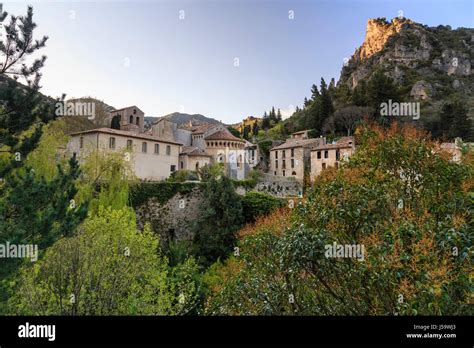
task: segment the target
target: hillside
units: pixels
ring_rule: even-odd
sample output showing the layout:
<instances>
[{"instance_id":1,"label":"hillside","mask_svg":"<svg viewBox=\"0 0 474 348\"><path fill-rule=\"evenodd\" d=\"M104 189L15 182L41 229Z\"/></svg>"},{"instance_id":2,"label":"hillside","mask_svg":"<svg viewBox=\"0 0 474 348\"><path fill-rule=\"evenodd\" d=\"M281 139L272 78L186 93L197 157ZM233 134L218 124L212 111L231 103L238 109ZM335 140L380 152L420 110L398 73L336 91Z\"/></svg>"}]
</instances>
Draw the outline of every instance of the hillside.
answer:
<instances>
[{"instance_id":1,"label":"hillside","mask_svg":"<svg viewBox=\"0 0 474 348\"><path fill-rule=\"evenodd\" d=\"M468 28L461 28L453 30L450 26L429 27L405 18L395 18L390 22L383 18L368 20L364 42L355 52L342 70L338 84L346 84L352 89L358 85L360 81L369 80L375 71L379 70L391 78L401 87L403 96L407 99L423 99L423 108L426 113L436 112L444 101L456 95L466 97L472 117L474 117L474 82L472 66L472 57L474 29Z\"/></svg>"},{"instance_id":2,"label":"hillside","mask_svg":"<svg viewBox=\"0 0 474 348\"><path fill-rule=\"evenodd\" d=\"M408 122L431 133L435 138L452 139L459 136L467 141L474 141L474 86L473 69L474 29L470 28L453 29L449 26L430 27L405 18L398 18L388 21L384 18L368 19L364 40L343 67L337 85L333 78L328 84L322 79L319 87L312 85L310 97L304 99L304 106L283 122L279 132L286 136L295 130L312 129L317 134L324 134L332 137L351 131L356 123L367 117L382 124L386 124L394 120L404 123ZM381 115L382 105L391 101L406 103L416 102L416 117L402 117L392 118Z\"/></svg>"},{"instance_id":3,"label":"hillside","mask_svg":"<svg viewBox=\"0 0 474 348\"><path fill-rule=\"evenodd\" d=\"M145 116L145 121L148 126L160 119L165 118L170 121L182 126L183 125L188 125L191 121L194 125L207 124L218 124L222 122L205 116L200 114L189 114L183 113L175 112L161 117L149 116Z\"/></svg>"}]
</instances>

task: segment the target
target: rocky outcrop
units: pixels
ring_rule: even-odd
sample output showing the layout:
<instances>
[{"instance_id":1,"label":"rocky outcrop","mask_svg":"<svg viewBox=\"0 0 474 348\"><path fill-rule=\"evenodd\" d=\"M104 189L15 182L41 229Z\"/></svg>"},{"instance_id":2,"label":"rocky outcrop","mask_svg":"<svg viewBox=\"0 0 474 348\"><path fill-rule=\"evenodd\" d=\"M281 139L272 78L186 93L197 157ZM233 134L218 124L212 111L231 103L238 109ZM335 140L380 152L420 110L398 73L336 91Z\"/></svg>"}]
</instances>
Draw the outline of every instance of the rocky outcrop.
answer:
<instances>
[{"instance_id":1,"label":"rocky outcrop","mask_svg":"<svg viewBox=\"0 0 474 348\"><path fill-rule=\"evenodd\" d=\"M430 27L417 23L405 18L395 18L390 22L382 18L368 20L364 42L355 52L343 69L341 75L340 82L347 83L352 89L362 80L368 80L376 69L381 69L398 83L404 85L413 84L418 81L417 77L444 75L458 77L468 77L473 74L472 69L471 54L474 46L470 36L474 37L474 29L461 28L453 31L449 26ZM420 86L414 88L419 90Z\"/></svg>"},{"instance_id":2,"label":"rocky outcrop","mask_svg":"<svg viewBox=\"0 0 474 348\"><path fill-rule=\"evenodd\" d=\"M433 88L431 84L423 80L420 80L415 83L412 88L410 92L410 96L411 96L416 100L426 100L430 98L433 94L434 89Z\"/></svg>"}]
</instances>

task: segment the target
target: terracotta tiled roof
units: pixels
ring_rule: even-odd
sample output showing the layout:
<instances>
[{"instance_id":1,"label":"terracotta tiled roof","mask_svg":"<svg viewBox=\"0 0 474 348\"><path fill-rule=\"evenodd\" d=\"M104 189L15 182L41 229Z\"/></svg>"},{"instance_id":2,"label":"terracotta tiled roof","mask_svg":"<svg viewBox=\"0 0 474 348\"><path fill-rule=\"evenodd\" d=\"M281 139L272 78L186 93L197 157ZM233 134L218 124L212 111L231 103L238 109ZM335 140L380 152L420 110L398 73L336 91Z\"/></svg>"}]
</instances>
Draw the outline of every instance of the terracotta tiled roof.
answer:
<instances>
[{"instance_id":1,"label":"terracotta tiled roof","mask_svg":"<svg viewBox=\"0 0 474 348\"><path fill-rule=\"evenodd\" d=\"M124 136L124 137L140 139L154 141L171 144L178 145L183 145L181 143L165 140L155 136L149 135L145 133L138 133L138 134L127 131L114 129L110 128L99 128L97 129L93 129L80 132L71 133L70 135L73 136L84 134L97 133L102 133L107 134Z\"/></svg>"},{"instance_id":2,"label":"terracotta tiled roof","mask_svg":"<svg viewBox=\"0 0 474 348\"><path fill-rule=\"evenodd\" d=\"M195 146L183 146L182 150L180 154L180 155L195 156L204 156L211 157L211 156L205 153L205 151Z\"/></svg>"},{"instance_id":3,"label":"terracotta tiled roof","mask_svg":"<svg viewBox=\"0 0 474 348\"><path fill-rule=\"evenodd\" d=\"M286 142L282 144L272 148L271 150L277 150L290 148L303 147L308 147L315 146L322 142L323 142L323 138L303 139L289 138Z\"/></svg>"},{"instance_id":4,"label":"terracotta tiled roof","mask_svg":"<svg viewBox=\"0 0 474 348\"><path fill-rule=\"evenodd\" d=\"M352 144L355 144L355 138L352 136L345 136L336 141L336 144L349 144L347 143L352 142Z\"/></svg>"},{"instance_id":5,"label":"terracotta tiled roof","mask_svg":"<svg viewBox=\"0 0 474 348\"><path fill-rule=\"evenodd\" d=\"M191 129L191 130L193 134L202 134L206 132L208 130L215 126L216 125L208 124L206 124L204 125L193 126Z\"/></svg>"},{"instance_id":6,"label":"terracotta tiled roof","mask_svg":"<svg viewBox=\"0 0 474 348\"><path fill-rule=\"evenodd\" d=\"M108 112L112 113L125 110L125 109L134 108L141 111L142 113L143 111L141 109L134 105L132 105L132 106L120 108L121 109L116 109Z\"/></svg>"},{"instance_id":7,"label":"terracotta tiled roof","mask_svg":"<svg viewBox=\"0 0 474 348\"><path fill-rule=\"evenodd\" d=\"M221 130L212 134L205 138L205 140L228 140L244 142L242 139L236 137L229 132L227 131Z\"/></svg>"}]
</instances>

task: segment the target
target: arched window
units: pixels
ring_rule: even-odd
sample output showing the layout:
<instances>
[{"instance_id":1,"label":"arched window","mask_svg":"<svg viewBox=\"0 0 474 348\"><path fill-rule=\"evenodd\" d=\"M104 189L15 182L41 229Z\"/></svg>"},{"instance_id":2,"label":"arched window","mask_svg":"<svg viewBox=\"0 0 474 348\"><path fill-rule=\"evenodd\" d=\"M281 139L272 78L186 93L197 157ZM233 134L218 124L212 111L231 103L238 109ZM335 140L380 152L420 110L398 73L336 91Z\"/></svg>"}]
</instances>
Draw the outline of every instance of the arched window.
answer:
<instances>
[{"instance_id":1,"label":"arched window","mask_svg":"<svg viewBox=\"0 0 474 348\"><path fill-rule=\"evenodd\" d=\"M293 176L296 176L296 172L294 170L292 173Z\"/></svg>"},{"instance_id":2,"label":"arched window","mask_svg":"<svg viewBox=\"0 0 474 348\"><path fill-rule=\"evenodd\" d=\"M130 115L129 120L129 124L133 124L133 115Z\"/></svg>"}]
</instances>

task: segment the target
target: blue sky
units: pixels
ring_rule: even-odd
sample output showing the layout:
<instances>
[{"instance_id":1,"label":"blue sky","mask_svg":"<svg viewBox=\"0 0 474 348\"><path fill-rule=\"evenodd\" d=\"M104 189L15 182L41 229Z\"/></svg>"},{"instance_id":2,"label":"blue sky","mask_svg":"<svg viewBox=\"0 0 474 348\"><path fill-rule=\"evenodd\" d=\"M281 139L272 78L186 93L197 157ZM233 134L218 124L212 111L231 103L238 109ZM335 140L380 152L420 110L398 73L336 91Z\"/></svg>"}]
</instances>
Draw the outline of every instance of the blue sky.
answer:
<instances>
[{"instance_id":1,"label":"blue sky","mask_svg":"<svg viewBox=\"0 0 474 348\"><path fill-rule=\"evenodd\" d=\"M204 114L227 123L234 123L249 115L259 116L273 105L285 111L301 105L305 96L309 96L310 86L324 77L328 83L333 76L337 80L345 57L350 57L356 48L363 42L367 20L376 17L392 18L398 16L400 9L406 17L427 25L449 24L453 27L474 27L474 1L452 0L448 1L430 0L387 1L375 0L283 0L266 1L260 0L182 1L178 0L120 1L4 1L4 10L16 15L24 15L27 2L33 5L39 34L47 34L50 38L46 48L42 50L48 57L43 73L43 93L54 96L66 93L68 97L94 96L117 108L137 104L148 116L161 116L175 111ZM295 18L289 19L289 11L293 11Z\"/></svg>"}]
</instances>

